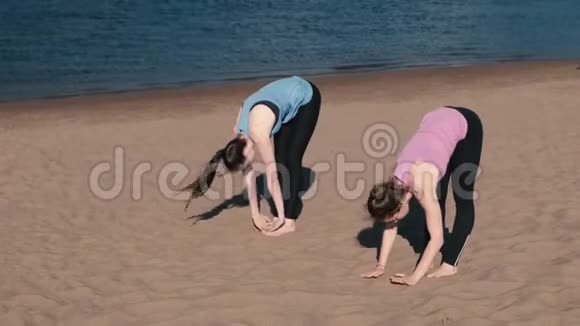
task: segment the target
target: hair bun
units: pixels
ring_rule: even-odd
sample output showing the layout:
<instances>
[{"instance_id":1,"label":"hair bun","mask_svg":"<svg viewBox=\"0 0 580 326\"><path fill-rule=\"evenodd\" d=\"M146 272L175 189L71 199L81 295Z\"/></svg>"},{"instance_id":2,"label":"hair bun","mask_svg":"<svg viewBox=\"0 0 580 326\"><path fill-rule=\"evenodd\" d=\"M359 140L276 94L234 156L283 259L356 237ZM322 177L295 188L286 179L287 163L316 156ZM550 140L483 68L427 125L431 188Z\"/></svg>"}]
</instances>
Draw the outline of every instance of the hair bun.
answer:
<instances>
[{"instance_id":1,"label":"hair bun","mask_svg":"<svg viewBox=\"0 0 580 326\"><path fill-rule=\"evenodd\" d=\"M405 190L404 188L392 179L391 180L378 184L377 184L371 189L367 203L367 208L371 216L376 219L382 219L395 213L400 208Z\"/></svg>"},{"instance_id":2,"label":"hair bun","mask_svg":"<svg viewBox=\"0 0 580 326\"><path fill-rule=\"evenodd\" d=\"M372 189L370 195L373 201L378 202L384 201L387 195L387 186L384 184L378 184L380 185L375 185Z\"/></svg>"}]
</instances>

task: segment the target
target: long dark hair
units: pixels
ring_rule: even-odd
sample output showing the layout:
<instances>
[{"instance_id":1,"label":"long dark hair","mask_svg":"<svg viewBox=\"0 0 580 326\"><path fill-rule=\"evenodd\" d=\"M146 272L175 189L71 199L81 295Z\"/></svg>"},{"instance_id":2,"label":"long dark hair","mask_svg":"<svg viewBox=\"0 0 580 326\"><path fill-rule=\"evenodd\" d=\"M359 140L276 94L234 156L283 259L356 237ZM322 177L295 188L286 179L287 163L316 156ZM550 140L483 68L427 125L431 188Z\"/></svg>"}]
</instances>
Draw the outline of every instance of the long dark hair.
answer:
<instances>
[{"instance_id":1,"label":"long dark hair","mask_svg":"<svg viewBox=\"0 0 580 326\"><path fill-rule=\"evenodd\" d=\"M215 178L220 162L223 162L229 172L235 172L240 170L246 162L246 159L243 153L248 141L240 135L232 140L222 149L218 150L210 160L202 171L199 177L193 182L187 186L181 189L181 191L190 191L191 195L186 204L185 209L186 210L193 199L203 196L211 186Z\"/></svg>"}]
</instances>

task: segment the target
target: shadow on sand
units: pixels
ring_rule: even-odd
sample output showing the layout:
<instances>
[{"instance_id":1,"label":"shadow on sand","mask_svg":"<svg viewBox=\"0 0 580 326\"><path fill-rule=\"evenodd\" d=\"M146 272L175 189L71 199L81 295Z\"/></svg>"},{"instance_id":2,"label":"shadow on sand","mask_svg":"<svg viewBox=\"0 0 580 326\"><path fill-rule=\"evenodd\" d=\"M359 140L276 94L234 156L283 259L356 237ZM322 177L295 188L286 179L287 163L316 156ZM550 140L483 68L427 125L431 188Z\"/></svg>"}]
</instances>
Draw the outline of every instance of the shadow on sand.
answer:
<instances>
[{"instance_id":1,"label":"shadow on sand","mask_svg":"<svg viewBox=\"0 0 580 326\"><path fill-rule=\"evenodd\" d=\"M249 203L246 189L239 194L236 195L231 198L224 201L212 209L203 213L194 215L187 218L195 223L211 219L220 214L223 210L238 207L244 207L249 206ZM262 174L256 177L256 188L258 199L258 203L260 203L261 199L265 199L270 207L271 216L277 216L275 206L268 192L265 174ZM307 191L308 191L316 179L316 174L312 169L302 167L302 186L300 190L300 198ZM301 212L303 207L302 199L299 202L299 212Z\"/></svg>"},{"instance_id":2,"label":"shadow on sand","mask_svg":"<svg viewBox=\"0 0 580 326\"><path fill-rule=\"evenodd\" d=\"M401 237L408 241L414 252L419 255L417 262L418 263L421 258L429 239L429 237L426 226L424 210L414 197L412 198L409 204L409 212L407 216L399 222L399 226L397 232ZM380 254L380 250L382 242L383 224L376 222L371 227L365 228L358 233L357 238L361 246L368 248L376 248L376 258L378 261ZM446 237L449 231L445 228L444 233Z\"/></svg>"}]
</instances>

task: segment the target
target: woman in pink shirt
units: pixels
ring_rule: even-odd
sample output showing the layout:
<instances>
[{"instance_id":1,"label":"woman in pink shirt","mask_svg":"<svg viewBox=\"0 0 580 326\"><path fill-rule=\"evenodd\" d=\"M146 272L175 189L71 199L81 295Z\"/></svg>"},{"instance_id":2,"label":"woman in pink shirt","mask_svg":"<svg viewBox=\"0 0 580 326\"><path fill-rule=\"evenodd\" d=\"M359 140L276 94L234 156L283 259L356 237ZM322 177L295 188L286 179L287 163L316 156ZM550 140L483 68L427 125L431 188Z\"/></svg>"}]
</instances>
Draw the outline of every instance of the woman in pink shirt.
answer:
<instances>
[{"instance_id":1,"label":"woman in pink shirt","mask_svg":"<svg viewBox=\"0 0 580 326\"><path fill-rule=\"evenodd\" d=\"M425 211L427 229L429 234L429 241L419 262L411 274L396 274L390 279L393 284L415 285L426 274L439 250L443 258L439 268L427 277L439 277L452 275L457 272L457 265L474 225L474 184L479 167L483 141L483 126L477 114L469 109L456 107L440 107L426 114L423 118L418 129L399 155L393 175L388 181L375 185L371 191L367 203L367 208L370 214L375 220L384 222L385 226L379 259L374 271L361 275L366 278L375 278L383 275L388 256L397 234L397 223L409 213L409 202L412 197L416 198ZM451 180L456 209L456 216L452 232L447 239L444 239L444 231L445 203L450 179Z\"/></svg>"}]
</instances>

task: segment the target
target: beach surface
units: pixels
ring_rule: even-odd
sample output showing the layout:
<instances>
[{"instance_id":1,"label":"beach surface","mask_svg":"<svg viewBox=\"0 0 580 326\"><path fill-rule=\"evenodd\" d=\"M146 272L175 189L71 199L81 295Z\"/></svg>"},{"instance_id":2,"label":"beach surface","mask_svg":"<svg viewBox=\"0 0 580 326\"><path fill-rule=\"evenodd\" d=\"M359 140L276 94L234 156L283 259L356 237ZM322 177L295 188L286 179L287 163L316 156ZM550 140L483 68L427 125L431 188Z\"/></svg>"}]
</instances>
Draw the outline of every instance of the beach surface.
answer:
<instances>
[{"instance_id":1,"label":"beach surface","mask_svg":"<svg viewBox=\"0 0 580 326\"><path fill-rule=\"evenodd\" d=\"M296 233L277 238L264 237L253 228L247 206L240 200L241 176L217 178L209 198L196 199L185 212L183 195L175 197L173 180L182 185L191 182L210 157L230 139L238 108L244 98L266 82L262 80L188 88L0 103L0 325L125 325L468 325L580 325L580 174L576 168L580 159L580 72L577 62L529 62L312 77L324 96L319 123L305 157L304 166L316 171L316 180L307 194ZM365 216L364 203L374 182L392 169L397 153L408 140L424 113L442 105L466 106L478 112L484 124L484 144L480 174L477 180L476 223L456 276L436 280L424 278L415 288L388 284L389 274L411 271L417 258L408 241L399 236L387 265L387 275L375 280L364 280L358 275L373 269L379 235ZM394 149L376 158L370 149L364 131L388 124ZM448 196L447 224L451 226L454 216L453 196ZM197 224L185 218L202 214Z\"/></svg>"}]
</instances>

